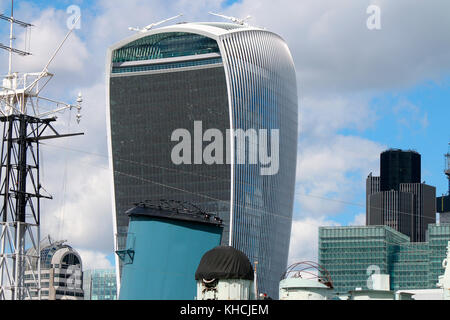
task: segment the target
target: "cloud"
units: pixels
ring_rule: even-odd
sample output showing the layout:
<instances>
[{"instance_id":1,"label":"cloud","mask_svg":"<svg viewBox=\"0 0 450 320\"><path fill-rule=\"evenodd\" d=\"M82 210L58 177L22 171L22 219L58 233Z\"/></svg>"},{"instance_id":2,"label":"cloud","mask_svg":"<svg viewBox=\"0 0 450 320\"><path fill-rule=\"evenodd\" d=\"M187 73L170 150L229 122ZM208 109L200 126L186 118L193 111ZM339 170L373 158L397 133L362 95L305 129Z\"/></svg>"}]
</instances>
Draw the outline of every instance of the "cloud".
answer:
<instances>
[{"instance_id":1,"label":"cloud","mask_svg":"<svg viewBox=\"0 0 450 320\"><path fill-rule=\"evenodd\" d=\"M305 261L318 261L318 231L320 226L339 226L339 224L333 221L322 218L315 218L309 217L302 219L293 221L292 226L290 248L290 252L288 261L288 265L298 262Z\"/></svg>"},{"instance_id":2,"label":"cloud","mask_svg":"<svg viewBox=\"0 0 450 320\"><path fill-rule=\"evenodd\" d=\"M47 169L43 185L55 198L51 201L46 201L43 205L43 227L44 234L50 234L55 237L67 240L75 248L85 248L109 253L113 251L112 215L110 191L110 173L106 166L93 157L86 155L78 159L76 164L66 160L52 161L52 170L49 177ZM45 151L48 156L65 150L46 146Z\"/></svg>"},{"instance_id":3,"label":"cloud","mask_svg":"<svg viewBox=\"0 0 450 320\"><path fill-rule=\"evenodd\" d=\"M371 172L377 170L380 152L386 148L382 145L356 136L345 136L336 134L320 139L313 139L304 143L300 150L298 160L296 200L301 204L300 216L316 216L332 215L340 211L346 205L344 201L354 201L355 194L365 188L365 177ZM326 201L326 197L343 201Z\"/></svg>"},{"instance_id":4,"label":"cloud","mask_svg":"<svg viewBox=\"0 0 450 320\"><path fill-rule=\"evenodd\" d=\"M263 26L283 36L291 49L296 64L299 82L304 94L327 95L331 93L366 92L389 90L413 86L427 79L438 81L450 71L450 42L443 43L443 39L447 39L450 28L450 21L447 16L450 9L450 3L445 0L436 0L412 5L408 0L368 2L364 1L307 0L303 1L280 0L282 1L245 0L230 7L225 13L239 16L243 13L250 13L253 17L252 24ZM376 4L381 8L382 30L369 31L366 22L369 16L365 11L370 4Z\"/></svg>"},{"instance_id":5,"label":"cloud","mask_svg":"<svg viewBox=\"0 0 450 320\"><path fill-rule=\"evenodd\" d=\"M108 269L112 267L111 263L109 261L104 253L100 252L84 250L80 250L78 249L77 251L80 255L82 260L83 266L83 270L100 269Z\"/></svg>"},{"instance_id":6,"label":"cloud","mask_svg":"<svg viewBox=\"0 0 450 320\"><path fill-rule=\"evenodd\" d=\"M30 72L30 70L37 72L41 72L53 55L58 47L65 37L69 30L66 25L67 16L66 13L51 8L43 11L37 19L30 21L34 26L31 32L30 44L26 33L20 32L17 43L18 48L30 48L33 54L25 57L18 56L14 59L17 66L16 71L21 72ZM78 37L76 33L72 33L70 37L66 42L54 59L49 67L49 71L56 73L67 74L73 75L79 73L85 73L84 68L89 57L89 53L86 44Z\"/></svg>"},{"instance_id":7,"label":"cloud","mask_svg":"<svg viewBox=\"0 0 450 320\"><path fill-rule=\"evenodd\" d=\"M361 213L361 214L355 216L353 222L349 223L350 226L365 226L366 224L366 215L365 213Z\"/></svg>"},{"instance_id":8,"label":"cloud","mask_svg":"<svg viewBox=\"0 0 450 320\"><path fill-rule=\"evenodd\" d=\"M393 108L393 112L397 117L397 121L400 126L404 127L409 130L420 131L426 129L429 125L428 117L428 113L424 111L424 112L417 106L413 104L409 101L404 99L400 99L400 100Z\"/></svg>"}]
</instances>

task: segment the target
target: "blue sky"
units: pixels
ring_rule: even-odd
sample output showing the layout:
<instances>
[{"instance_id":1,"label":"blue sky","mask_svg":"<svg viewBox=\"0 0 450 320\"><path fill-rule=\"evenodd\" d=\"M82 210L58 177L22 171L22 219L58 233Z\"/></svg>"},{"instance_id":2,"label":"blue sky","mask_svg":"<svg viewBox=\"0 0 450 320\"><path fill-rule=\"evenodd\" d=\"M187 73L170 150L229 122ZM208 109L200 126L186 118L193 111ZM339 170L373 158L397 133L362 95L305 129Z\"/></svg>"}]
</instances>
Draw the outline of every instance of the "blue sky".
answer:
<instances>
[{"instance_id":1,"label":"blue sky","mask_svg":"<svg viewBox=\"0 0 450 320\"><path fill-rule=\"evenodd\" d=\"M412 149L418 151L422 156L422 180L428 184L436 187L437 196L448 193L448 181L444 174L444 155L447 151L450 140L450 77L437 84L430 81L401 91L381 93L371 101L371 107L373 111L373 116L378 119L373 126L363 131L351 129L344 129L339 132L344 135L357 135L385 145L389 148ZM336 221L345 225L353 221L354 215L362 210L357 204L364 204L365 190L362 191L355 195L355 205L343 208L342 212L336 216ZM402 110L396 110L397 106L402 105L402 100L418 108L416 109L406 107Z\"/></svg>"},{"instance_id":2,"label":"blue sky","mask_svg":"<svg viewBox=\"0 0 450 320\"><path fill-rule=\"evenodd\" d=\"M37 71L66 33L67 7L77 4L82 11L82 28L74 33L50 69L58 75L49 89L50 96L71 101L82 90L85 99L81 129L87 136L71 140L71 148L85 151L91 154L46 149L46 190L54 190L55 200L44 206L47 216L45 230L49 232L60 230L62 221L66 227L63 236L83 252L86 261L97 267L113 263L110 188L104 184L109 179L107 159L94 154L106 155L104 66L107 47L130 35L129 26L142 26L184 12L183 21L223 21L206 13L210 10L238 17L252 15L251 24L264 27L282 36L290 48L296 66L299 91L300 123L298 172L291 247L291 259L315 259L318 226L326 224L361 224L365 208L365 179L370 172L379 171L379 153L385 148L415 149L422 154L422 177L428 184L436 186L438 195L447 192L447 181L443 173L444 159L450 140L450 44L448 40L450 3L446 0L417 1L413 7L410 0L385 1L373 0L281 0L276 2L268 0L195 0L187 1L141 0L99 0L93 1L71 0L37 1L17 0L17 18L34 22L32 50L33 56L16 64ZM378 4L381 9L382 30L369 31L366 26L367 15L366 11L368 4ZM1 24L0 42L6 43L8 35L7 24ZM66 193L60 193L63 173L68 172ZM4 13L9 11L9 1L1 0L0 7ZM4 69L5 53L0 55L0 67ZM67 115L60 118L66 121Z\"/></svg>"}]
</instances>

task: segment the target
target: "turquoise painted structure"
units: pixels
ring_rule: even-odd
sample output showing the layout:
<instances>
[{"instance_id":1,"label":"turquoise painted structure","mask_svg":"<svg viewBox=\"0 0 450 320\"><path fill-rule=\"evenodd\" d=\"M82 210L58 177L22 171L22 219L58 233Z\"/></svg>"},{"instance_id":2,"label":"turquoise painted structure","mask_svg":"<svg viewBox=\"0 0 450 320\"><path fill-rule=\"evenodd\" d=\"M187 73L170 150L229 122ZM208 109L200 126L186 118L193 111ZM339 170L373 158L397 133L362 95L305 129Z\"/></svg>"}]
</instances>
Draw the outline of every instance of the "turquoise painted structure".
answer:
<instances>
[{"instance_id":1,"label":"turquoise painted structure","mask_svg":"<svg viewBox=\"0 0 450 320\"><path fill-rule=\"evenodd\" d=\"M126 213L130 216L129 230L127 238L126 250L116 251L123 263L119 300L194 300L196 293L196 286L195 273L202 256L207 252L220 244L222 233L222 220L204 213L194 213L181 210L168 210L151 207L142 204Z\"/></svg>"}]
</instances>

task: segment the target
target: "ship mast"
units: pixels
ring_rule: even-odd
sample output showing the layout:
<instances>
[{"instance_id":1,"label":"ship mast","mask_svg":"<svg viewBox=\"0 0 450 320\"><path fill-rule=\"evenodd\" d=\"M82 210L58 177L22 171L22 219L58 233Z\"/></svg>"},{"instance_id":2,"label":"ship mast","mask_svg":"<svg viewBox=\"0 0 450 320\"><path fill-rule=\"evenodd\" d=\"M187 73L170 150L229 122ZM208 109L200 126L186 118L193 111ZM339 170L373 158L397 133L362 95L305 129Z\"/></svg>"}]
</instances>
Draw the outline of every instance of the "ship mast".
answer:
<instances>
[{"instance_id":1,"label":"ship mast","mask_svg":"<svg viewBox=\"0 0 450 320\"><path fill-rule=\"evenodd\" d=\"M72 136L81 134L59 134L53 126L57 113L75 108L77 112L77 122L81 120L81 93L78 97L76 106L41 96L43 89L54 76L47 69L63 44L72 32L73 27L68 33L59 47L41 72L19 74L13 70L13 54L29 57L30 53L14 48L14 26L17 25L28 30L32 25L14 18L14 1L11 0L11 17L0 15L0 19L8 21L10 25L10 42L8 47L0 43L0 48L9 51L9 61L8 74L0 85L0 122L4 124L0 156L0 300L9 300L40 299L41 293L40 256L40 226L41 222L40 207L40 199L52 199L50 195L43 194L44 189L40 182L40 141L50 139Z\"/></svg>"}]
</instances>

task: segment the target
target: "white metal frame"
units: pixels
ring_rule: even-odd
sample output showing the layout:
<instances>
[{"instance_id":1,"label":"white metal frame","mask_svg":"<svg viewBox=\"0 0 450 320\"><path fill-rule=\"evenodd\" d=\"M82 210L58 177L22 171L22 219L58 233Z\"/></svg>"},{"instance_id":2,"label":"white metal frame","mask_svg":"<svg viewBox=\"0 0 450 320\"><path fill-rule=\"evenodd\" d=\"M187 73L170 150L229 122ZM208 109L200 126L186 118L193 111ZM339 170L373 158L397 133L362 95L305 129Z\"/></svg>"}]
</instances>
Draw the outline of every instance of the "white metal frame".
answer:
<instances>
[{"instance_id":1,"label":"white metal frame","mask_svg":"<svg viewBox=\"0 0 450 320\"><path fill-rule=\"evenodd\" d=\"M40 299L41 283L40 254L40 216L32 218L28 217L25 222L15 221L14 212L4 211L0 225L0 300L15 300L32 299L30 288L24 285L25 269L33 270L32 276L35 283L32 288L37 290L38 299ZM14 115L23 115L41 119L54 116L65 110L75 108L77 112L77 121L80 122L82 97L79 93L76 106L41 96L42 91L54 75L48 71L50 65L72 32L74 28L69 31L41 72L20 74L13 71L13 53L18 53L22 55L30 54L13 48L14 34L14 25L18 24L26 29L32 25L14 19L14 1L11 0L11 17L1 17L10 22L10 43L8 47L2 45L2 48L9 51L9 71L0 84L0 117L7 117ZM42 104L47 104L46 109ZM79 21L81 15L74 25ZM33 266L38 266L35 270Z\"/></svg>"}]
</instances>

